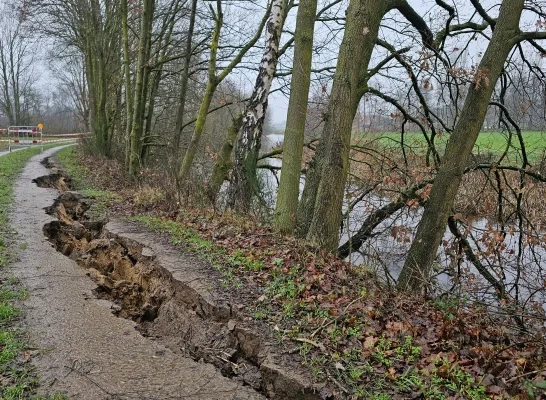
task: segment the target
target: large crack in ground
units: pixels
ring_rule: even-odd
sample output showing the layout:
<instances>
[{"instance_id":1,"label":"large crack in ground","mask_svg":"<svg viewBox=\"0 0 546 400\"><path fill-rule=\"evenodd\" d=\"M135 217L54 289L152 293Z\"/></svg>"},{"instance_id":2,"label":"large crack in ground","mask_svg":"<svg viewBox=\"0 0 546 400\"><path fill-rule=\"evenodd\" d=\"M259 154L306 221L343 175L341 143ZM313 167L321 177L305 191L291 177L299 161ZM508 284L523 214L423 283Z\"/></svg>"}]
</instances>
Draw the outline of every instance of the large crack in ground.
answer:
<instances>
[{"instance_id":1,"label":"large crack in ground","mask_svg":"<svg viewBox=\"0 0 546 400\"><path fill-rule=\"evenodd\" d=\"M307 377L286 369L271 350L271 344L261 339L259 335L244 325L231 305L212 302L188 284L175 279L167 269L160 265L153 251L135 241L112 233L105 229L106 221L92 221L85 215L90 206L89 201L80 194L70 191L70 180L60 172L34 180L40 187L53 187L63 191L46 212L58 219L45 225L43 231L55 248L87 270L87 275L96 283L95 296L113 302L112 310L115 315L135 321L141 334L161 341L173 350L189 356L195 360L212 364L220 370L224 376L237 380L272 399L322 399L331 397L323 385L313 385Z\"/></svg>"}]
</instances>

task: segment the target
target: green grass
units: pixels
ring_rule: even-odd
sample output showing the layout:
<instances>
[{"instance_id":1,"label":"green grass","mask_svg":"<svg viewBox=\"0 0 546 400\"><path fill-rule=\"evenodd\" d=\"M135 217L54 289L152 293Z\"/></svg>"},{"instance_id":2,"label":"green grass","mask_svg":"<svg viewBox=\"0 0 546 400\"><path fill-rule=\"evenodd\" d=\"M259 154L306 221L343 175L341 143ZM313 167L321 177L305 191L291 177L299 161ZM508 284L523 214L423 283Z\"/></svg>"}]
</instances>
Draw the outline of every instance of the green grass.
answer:
<instances>
[{"instance_id":1,"label":"green grass","mask_svg":"<svg viewBox=\"0 0 546 400\"><path fill-rule=\"evenodd\" d=\"M95 200L86 214L92 218L102 219L108 212L109 207L123 200L121 196L112 192L93 188L91 182L86 178L87 170L81 163L78 152L78 146L71 146L60 150L55 156L56 160L61 164L62 168L67 175L71 177L74 188L87 197Z\"/></svg>"},{"instance_id":2,"label":"green grass","mask_svg":"<svg viewBox=\"0 0 546 400\"><path fill-rule=\"evenodd\" d=\"M213 250L213 244L209 241L201 238L198 233L178 222L147 216L139 216L131 218L131 219L145 224L150 230L162 232L169 232L171 235L171 240L174 245L184 244L196 252L205 255L211 255L211 251Z\"/></svg>"},{"instance_id":3,"label":"green grass","mask_svg":"<svg viewBox=\"0 0 546 400\"><path fill-rule=\"evenodd\" d=\"M170 234L171 242L175 245L183 245L196 256L209 262L223 277L220 281L221 286L225 288L232 286L239 288L242 284L241 280L236 277L233 269L241 267L251 271L261 270L264 264L258 260L251 259L243 255L238 251L231 255L228 255L225 250L215 245L210 241L202 238L199 233L179 222L155 217L145 216L137 216L130 219L142 223L149 229L153 231L164 232Z\"/></svg>"},{"instance_id":4,"label":"green grass","mask_svg":"<svg viewBox=\"0 0 546 400\"><path fill-rule=\"evenodd\" d=\"M66 173L71 177L76 189L86 189L90 187L90 186L85 177L86 175L86 168L82 166L78 157L78 152L76 146L72 146L62 149L56 153L55 157L61 164Z\"/></svg>"},{"instance_id":5,"label":"green grass","mask_svg":"<svg viewBox=\"0 0 546 400\"><path fill-rule=\"evenodd\" d=\"M24 356L25 346L21 332L16 329L16 319L23 314L17 306L17 302L23 300L28 296L28 292L20 286L17 279L12 276L7 276L6 271L2 270L13 258L15 252L8 239L13 233L8 224L8 214L13 198L13 187L18 175L28 160L33 156L41 152L41 148L32 148L16 152L0 157L0 385L0 400L30 399L39 399L33 395L37 379L31 372L26 365L19 362ZM54 394L47 399L62 399L62 395ZM45 148L55 147L59 145L50 145Z\"/></svg>"},{"instance_id":6,"label":"green grass","mask_svg":"<svg viewBox=\"0 0 546 400\"><path fill-rule=\"evenodd\" d=\"M102 202L110 202L121 201L122 197L118 194L107 191L95 189L83 189L79 191L85 196L92 198Z\"/></svg>"},{"instance_id":7,"label":"green grass","mask_svg":"<svg viewBox=\"0 0 546 400\"><path fill-rule=\"evenodd\" d=\"M508 155L511 161L520 160L521 148L517 135L513 134L509 145L509 137L508 133L502 132L481 132L479 135L473 150L474 154L484 154L491 153L496 156L501 156L508 148ZM534 131L523 131L522 134L525 148L530 161L538 161L546 148L546 132ZM398 146L401 140L401 133L373 133L355 136L357 142L359 137L365 140L378 140L381 145L391 148ZM417 151L426 149L426 142L422 134L417 132L409 132L404 135L404 143L410 147ZM449 137L447 134L440 137L436 137L435 143L439 151L443 153Z\"/></svg>"}]
</instances>

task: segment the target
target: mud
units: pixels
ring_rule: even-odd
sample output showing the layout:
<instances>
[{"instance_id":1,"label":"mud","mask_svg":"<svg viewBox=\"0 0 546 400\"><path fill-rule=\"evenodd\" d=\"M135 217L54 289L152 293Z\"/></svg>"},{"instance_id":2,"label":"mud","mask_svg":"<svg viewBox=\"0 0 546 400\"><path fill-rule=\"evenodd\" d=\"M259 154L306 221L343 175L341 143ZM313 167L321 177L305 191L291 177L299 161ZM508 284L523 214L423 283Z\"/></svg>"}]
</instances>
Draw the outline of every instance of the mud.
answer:
<instances>
[{"instance_id":1,"label":"mud","mask_svg":"<svg viewBox=\"0 0 546 400\"><path fill-rule=\"evenodd\" d=\"M49 175L42 176L32 180L38 187L45 188L52 188L56 189L60 191L65 191L71 189L71 183L69 179L58 173Z\"/></svg>"},{"instance_id":2,"label":"mud","mask_svg":"<svg viewBox=\"0 0 546 400\"><path fill-rule=\"evenodd\" d=\"M51 156L55 150L47 150L29 162L16 184L14 206L9 221L18 232L19 241L26 244L19 261L11 265L9 273L18 277L28 290L29 298L24 302L25 316L21 323L33 348L40 350L30 358L36 372L42 379L39 390L41 395L57 392L65 393L70 399L193 399L200 400L249 399L256 400L265 398L259 392L234 380L224 377L214 365L196 361L172 350L155 338L145 337L135 329L145 323L159 318L159 314L154 318L154 307L164 302L168 292L153 284L163 279L161 274L150 271L149 280L145 272L151 267L145 262L146 251L138 257L142 267L142 283L158 290L145 291L142 284L133 282L131 276L120 275L120 279L109 278L106 270L100 270L102 262L89 260L90 268L82 268L64 254L80 259L79 264L85 263L85 250L94 249L92 254L100 254L102 247L126 251L114 244L104 243L104 221L88 221L85 212L89 205L79 194L71 192L58 193L55 189L38 187L31 181L50 172L40 162L45 157ZM59 253L44 236L42 228L47 225L49 234L58 234L57 242L66 242ZM125 306L106 300L124 292L129 293ZM93 273L108 278L103 285L97 285L88 277ZM57 187L54 178L37 180L47 186ZM128 318L117 318L112 311L119 315L126 314ZM111 294L106 295L109 283Z\"/></svg>"},{"instance_id":3,"label":"mud","mask_svg":"<svg viewBox=\"0 0 546 400\"><path fill-rule=\"evenodd\" d=\"M222 375L272 399L319 399L330 398L324 385L312 385L310 377L284 363L279 351L249 324L244 323L243 318L235 307L206 288L195 268L182 258L180 253L177 258L172 250L149 239L153 248L147 247L135 238L146 240L146 233L140 232L136 225L118 221L105 225L104 221L88 221L85 213L89 208L87 200L77 193L63 192L46 211L58 219L44 225L44 232L58 251L77 262L97 285L93 292L97 298L113 302L112 312L119 317L129 319L136 323L136 328L144 337L152 337L164 344L173 351L216 367ZM49 185L56 187L54 180L59 178L52 176Z\"/></svg>"}]
</instances>

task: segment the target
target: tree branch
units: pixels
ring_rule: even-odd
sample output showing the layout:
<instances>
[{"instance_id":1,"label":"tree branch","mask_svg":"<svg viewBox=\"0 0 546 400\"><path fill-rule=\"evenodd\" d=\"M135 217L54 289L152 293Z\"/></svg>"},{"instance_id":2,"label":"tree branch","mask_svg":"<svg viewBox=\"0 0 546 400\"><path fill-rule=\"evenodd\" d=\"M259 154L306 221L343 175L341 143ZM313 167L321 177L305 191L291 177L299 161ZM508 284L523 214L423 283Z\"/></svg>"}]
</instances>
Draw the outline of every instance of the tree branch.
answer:
<instances>
[{"instance_id":1,"label":"tree branch","mask_svg":"<svg viewBox=\"0 0 546 400\"><path fill-rule=\"evenodd\" d=\"M424 45L431 50L435 50L435 45L434 36L427 24L424 20L413 8L406 0L393 0L393 8L398 10L410 23L420 34Z\"/></svg>"},{"instance_id":2,"label":"tree branch","mask_svg":"<svg viewBox=\"0 0 546 400\"><path fill-rule=\"evenodd\" d=\"M546 32L520 32L519 34L515 36L513 40L515 45L516 44L522 41L531 41L529 42L536 40L546 40ZM546 50L537 44L535 43L531 43L534 47L538 46L539 51L540 51L546 54Z\"/></svg>"},{"instance_id":3,"label":"tree branch","mask_svg":"<svg viewBox=\"0 0 546 400\"><path fill-rule=\"evenodd\" d=\"M494 30L496 24L496 20L488 15L487 13L480 3L479 0L470 0L472 4L480 16L490 25L492 30Z\"/></svg>"},{"instance_id":4,"label":"tree branch","mask_svg":"<svg viewBox=\"0 0 546 400\"><path fill-rule=\"evenodd\" d=\"M421 197L416 192L427 185L432 181L426 181L415 185L403 192L398 199L380 208L368 216L360 228L355 235L349 237L348 241L338 248L338 256L342 258L346 258L353 252L360 248L365 241L370 238L373 231L379 224L399 210L404 207L409 199Z\"/></svg>"},{"instance_id":5,"label":"tree branch","mask_svg":"<svg viewBox=\"0 0 546 400\"><path fill-rule=\"evenodd\" d=\"M242 59L250 49L254 46L261 36L264 27L266 23L269 18L272 5L272 2L269 2L267 9L254 36L239 52L236 56L217 77L217 83L222 82Z\"/></svg>"}]
</instances>

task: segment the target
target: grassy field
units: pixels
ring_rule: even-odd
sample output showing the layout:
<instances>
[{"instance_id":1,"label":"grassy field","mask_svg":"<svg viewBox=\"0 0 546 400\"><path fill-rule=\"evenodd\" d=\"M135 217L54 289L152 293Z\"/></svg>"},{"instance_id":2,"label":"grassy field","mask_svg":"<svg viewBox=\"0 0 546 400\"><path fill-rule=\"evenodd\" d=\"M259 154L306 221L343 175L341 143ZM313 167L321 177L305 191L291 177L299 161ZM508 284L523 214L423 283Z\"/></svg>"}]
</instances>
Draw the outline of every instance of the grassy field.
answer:
<instances>
[{"instance_id":1,"label":"grassy field","mask_svg":"<svg viewBox=\"0 0 546 400\"><path fill-rule=\"evenodd\" d=\"M17 278L7 273L4 269L13 258L16 252L9 240L14 234L8 223L8 214L13 198L13 186L18 175L28 160L34 155L40 152L41 148L33 148L20 151L0 157L0 399L4 400L27 399L41 399L33 395L33 388L37 382L37 378L29 371L30 366L27 362L31 355L24 341L24 335L17 327L16 320L23 312L16 306L18 302L26 298L27 293L23 286L18 282ZM54 395L51 399L63 399L62 395Z\"/></svg>"},{"instance_id":2,"label":"grassy field","mask_svg":"<svg viewBox=\"0 0 546 400\"><path fill-rule=\"evenodd\" d=\"M474 154L482 154L491 153L497 156L503 154L506 148L511 159L518 158L521 153L521 147L517 135L513 135L509 145L509 137L507 133L503 132L482 132L478 137L477 141L474 147ZM536 161L541 158L546 147L546 132L536 131L523 131L522 134L524 144L528 157L531 161ZM356 135L356 141L357 139L378 141L381 145L389 148L393 148L400 145L401 139L401 133L369 133L362 135ZM422 134L413 132L404 134L404 144L417 152L426 150L426 142ZM449 135L443 135L435 139L435 143L440 152L444 151Z\"/></svg>"}]
</instances>

